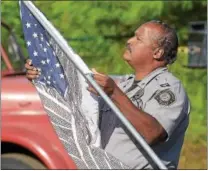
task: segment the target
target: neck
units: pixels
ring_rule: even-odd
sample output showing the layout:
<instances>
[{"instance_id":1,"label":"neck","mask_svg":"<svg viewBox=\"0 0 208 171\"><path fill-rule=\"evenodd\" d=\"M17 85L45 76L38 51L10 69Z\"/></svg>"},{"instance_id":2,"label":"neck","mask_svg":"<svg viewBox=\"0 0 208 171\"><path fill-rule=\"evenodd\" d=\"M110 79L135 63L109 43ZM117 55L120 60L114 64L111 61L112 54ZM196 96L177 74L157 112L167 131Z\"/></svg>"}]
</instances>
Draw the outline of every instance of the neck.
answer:
<instances>
[{"instance_id":1,"label":"neck","mask_svg":"<svg viewBox=\"0 0 208 171\"><path fill-rule=\"evenodd\" d=\"M153 68L143 69L137 69L135 75L135 79L137 80L141 80L149 74L158 68L161 68L159 67L151 67Z\"/></svg>"}]
</instances>

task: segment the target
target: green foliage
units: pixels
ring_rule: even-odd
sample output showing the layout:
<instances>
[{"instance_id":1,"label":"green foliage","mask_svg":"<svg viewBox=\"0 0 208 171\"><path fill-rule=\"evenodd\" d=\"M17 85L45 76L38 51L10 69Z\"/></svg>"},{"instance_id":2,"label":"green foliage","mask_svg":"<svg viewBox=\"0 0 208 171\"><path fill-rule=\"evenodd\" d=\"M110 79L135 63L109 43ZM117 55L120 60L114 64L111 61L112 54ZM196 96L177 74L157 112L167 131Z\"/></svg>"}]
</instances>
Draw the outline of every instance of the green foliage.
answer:
<instances>
[{"instance_id":1,"label":"green foliage","mask_svg":"<svg viewBox=\"0 0 208 171\"><path fill-rule=\"evenodd\" d=\"M187 134L189 140L195 142L202 141L206 142L206 124L207 118L206 120L207 100L207 70L205 69L191 69L183 66L186 64L187 58L187 54L180 52L178 54L178 58L177 60L173 65L169 66L169 70L174 73L174 75L178 77L181 81L182 82L189 97L191 104L190 124L188 130Z\"/></svg>"},{"instance_id":2,"label":"green foliage","mask_svg":"<svg viewBox=\"0 0 208 171\"><path fill-rule=\"evenodd\" d=\"M187 23L194 20L206 20L206 4L203 0L199 2L195 1L120 1L36 1L35 3L47 17L70 43L70 44L86 62L91 67L96 66L104 72L119 74L129 73L131 70L126 64L122 64L121 58L126 40L135 33L134 32L139 25L147 21L154 19L160 19L172 25L177 29L181 43L186 43L188 35L187 32ZM18 2L2 1L2 19L6 21L18 34L18 40L21 45L25 47L21 26L19 19ZM5 45L6 35L3 34L2 39ZM199 14L198 11L202 11Z\"/></svg>"}]
</instances>

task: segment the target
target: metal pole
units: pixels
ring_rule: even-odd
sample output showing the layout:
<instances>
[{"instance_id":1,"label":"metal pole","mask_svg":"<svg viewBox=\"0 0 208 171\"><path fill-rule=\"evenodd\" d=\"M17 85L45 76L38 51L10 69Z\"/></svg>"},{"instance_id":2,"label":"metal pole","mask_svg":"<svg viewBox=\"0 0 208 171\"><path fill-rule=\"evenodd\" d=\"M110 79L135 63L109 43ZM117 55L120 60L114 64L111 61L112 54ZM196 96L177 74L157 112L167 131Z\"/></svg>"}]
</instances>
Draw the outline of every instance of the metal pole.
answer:
<instances>
[{"instance_id":1,"label":"metal pole","mask_svg":"<svg viewBox=\"0 0 208 171\"><path fill-rule=\"evenodd\" d=\"M141 136L131 124L124 116L117 107L105 93L100 87L93 79L91 75L91 72L84 72L82 66L81 66L75 61L77 57L75 53L73 53L73 52L66 43L64 39L57 31L52 25L37 9L33 4L32 2L28 1L21 1L25 3L25 4L31 12L36 18L44 27L53 38L67 56L74 64L78 69L80 72L91 84L100 95L111 108L119 118L121 121L127 128L132 134L140 144L147 153L148 155L155 163L160 169L167 169L167 167L163 164L159 158L155 153L149 146ZM87 71L87 68L85 68L85 71Z\"/></svg>"}]
</instances>

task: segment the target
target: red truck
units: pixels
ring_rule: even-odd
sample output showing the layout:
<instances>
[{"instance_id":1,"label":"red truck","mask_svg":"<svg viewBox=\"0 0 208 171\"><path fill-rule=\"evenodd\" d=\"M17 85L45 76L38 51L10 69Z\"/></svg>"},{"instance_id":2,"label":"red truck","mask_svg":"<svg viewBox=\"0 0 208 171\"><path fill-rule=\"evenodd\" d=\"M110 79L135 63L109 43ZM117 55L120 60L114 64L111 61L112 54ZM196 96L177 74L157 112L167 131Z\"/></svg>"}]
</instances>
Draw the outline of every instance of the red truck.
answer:
<instances>
[{"instance_id":1,"label":"red truck","mask_svg":"<svg viewBox=\"0 0 208 171\"><path fill-rule=\"evenodd\" d=\"M1 128L2 128L1 135L1 169L72 169L76 169L76 165L65 150L49 121L49 119L43 108L36 90L34 86L27 80L25 76L24 66L23 64L21 70L15 69L11 62L11 56L17 56L22 57L21 61L24 65L25 60L21 52L21 48L18 44L14 33L9 26L2 22L1 23L1 28L7 30L9 34L10 41L8 44L12 55L9 56L1 44L1 57L4 68L1 72L2 79L1 80L1 111L2 115Z\"/></svg>"}]
</instances>

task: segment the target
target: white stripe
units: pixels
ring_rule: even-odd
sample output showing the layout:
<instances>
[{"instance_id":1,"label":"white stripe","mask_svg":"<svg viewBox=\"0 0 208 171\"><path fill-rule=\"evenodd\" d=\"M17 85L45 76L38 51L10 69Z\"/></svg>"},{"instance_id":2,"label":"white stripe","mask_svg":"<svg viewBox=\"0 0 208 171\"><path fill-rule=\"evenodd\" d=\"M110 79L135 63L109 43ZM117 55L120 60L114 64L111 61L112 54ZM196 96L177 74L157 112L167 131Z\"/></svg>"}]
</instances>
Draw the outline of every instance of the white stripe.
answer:
<instances>
[{"instance_id":1,"label":"white stripe","mask_svg":"<svg viewBox=\"0 0 208 171\"><path fill-rule=\"evenodd\" d=\"M105 154L108 159L109 160L110 160L105 150L104 152Z\"/></svg>"},{"instance_id":2,"label":"white stripe","mask_svg":"<svg viewBox=\"0 0 208 171\"><path fill-rule=\"evenodd\" d=\"M66 140L60 137L59 138L60 140L65 142L66 143L70 145L70 143ZM74 141L70 136L69 139L72 139L70 140Z\"/></svg>"},{"instance_id":3,"label":"white stripe","mask_svg":"<svg viewBox=\"0 0 208 171\"><path fill-rule=\"evenodd\" d=\"M68 91L68 85L64 93L64 98L66 98Z\"/></svg>"},{"instance_id":4,"label":"white stripe","mask_svg":"<svg viewBox=\"0 0 208 171\"><path fill-rule=\"evenodd\" d=\"M124 167L121 161L120 163L121 165L124 170Z\"/></svg>"},{"instance_id":5,"label":"white stripe","mask_svg":"<svg viewBox=\"0 0 208 171\"><path fill-rule=\"evenodd\" d=\"M70 123L70 122L56 113L51 109L44 105L45 109L49 111L55 115L69 123Z\"/></svg>"},{"instance_id":6,"label":"white stripe","mask_svg":"<svg viewBox=\"0 0 208 171\"><path fill-rule=\"evenodd\" d=\"M72 130L72 129L58 124L55 124L55 123L51 121L52 124L58 127L64 128L65 129Z\"/></svg>"},{"instance_id":7,"label":"white stripe","mask_svg":"<svg viewBox=\"0 0 208 171\"><path fill-rule=\"evenodd\" d=\"M37 81L36 82L34 81L35 84L40 83L42 86L46 86L46 84L44 82L38 81L38 82ZM46 87L46 88L48 88ZM45 88L45 87L44 87Z\"/></svg>"},{"instance_id":8,"label":"white stripe","mask_svg":"<svg viewBox=\"0 0 208 171\"><path fill-rule=\"evenodd\" d=\"M108 159L109 160L110 160L106 152L105 150L105 154ZM120 162L121 165L124 170L124 167L122 163Z\"/></svg>"},{"instance_id":9,"label":"white stripe","mask_svg":"<svg viewBox=\"0 0 208 171\"><path fill-rule=\"evenodd\" d=\"M83 161L86 165L88 167L89 169L89 167L85 160L83 156L83 153L81 147L79 145L77 138L76 129L75 124L75 120L73 116L72 117L72 131L74 138L74 140L78 150Z\"/></svg>"},{"instance_id":10,"label":"white stripe","mask_svg":"<svg viewBox=\"0 0 208 171\"><path fill-rule=\"evenodd\" d=\"M67 153L73 158L75 158L82 161L83 163L82 159L78 158L79 157L72 155L74 154Z\"/></svg>"},{"instance_id":11,"label":"white stripe","mask_svg":"<svg viewBox=\"0 0 208 171\"><path fill-rule=\"evenodd\" d=\"M95 160L93 156L89 147L88 145L87 148L89 152L90 156L95 164L98 170L99 169L100 169Z\"/></svg>"},{"instance_id":12,"label":"white stripe","mask_svg":"<svg viewBox=\"0 0 208 171\"><path fill-rule=\"evenodd\" d=\"M110 159L107 154L105 150L104 152L108 160L110 160ZM106 162L107 162L107 161L106 160ZM109 164L109 163L108 162L108 164Z\"/></svg>"},{"instance_id":13,"label":"white stripe","mask_svg":"<svg viewBox=\"0 0 208 171\"><path fill-rule=\"evenodd\" d=\"M110 170L111 169L112 169L110 165L106 159L107 158L104 158Z\"/></svg>"},{"instance_id":14,"label":"white stripe","mask_svg":"<svg viewBox=\"0 0 208 171\"><path fill-rule=\"evenodd\" d=\"M51 100L62 108L68 112L71 112L71 110L66 106L62 103L60 103L57 99L53 97L49 94L45 92L45 91L41 89L37 86L36 87L39 93L45 96Z\"/></svg>"}]
</instances>

